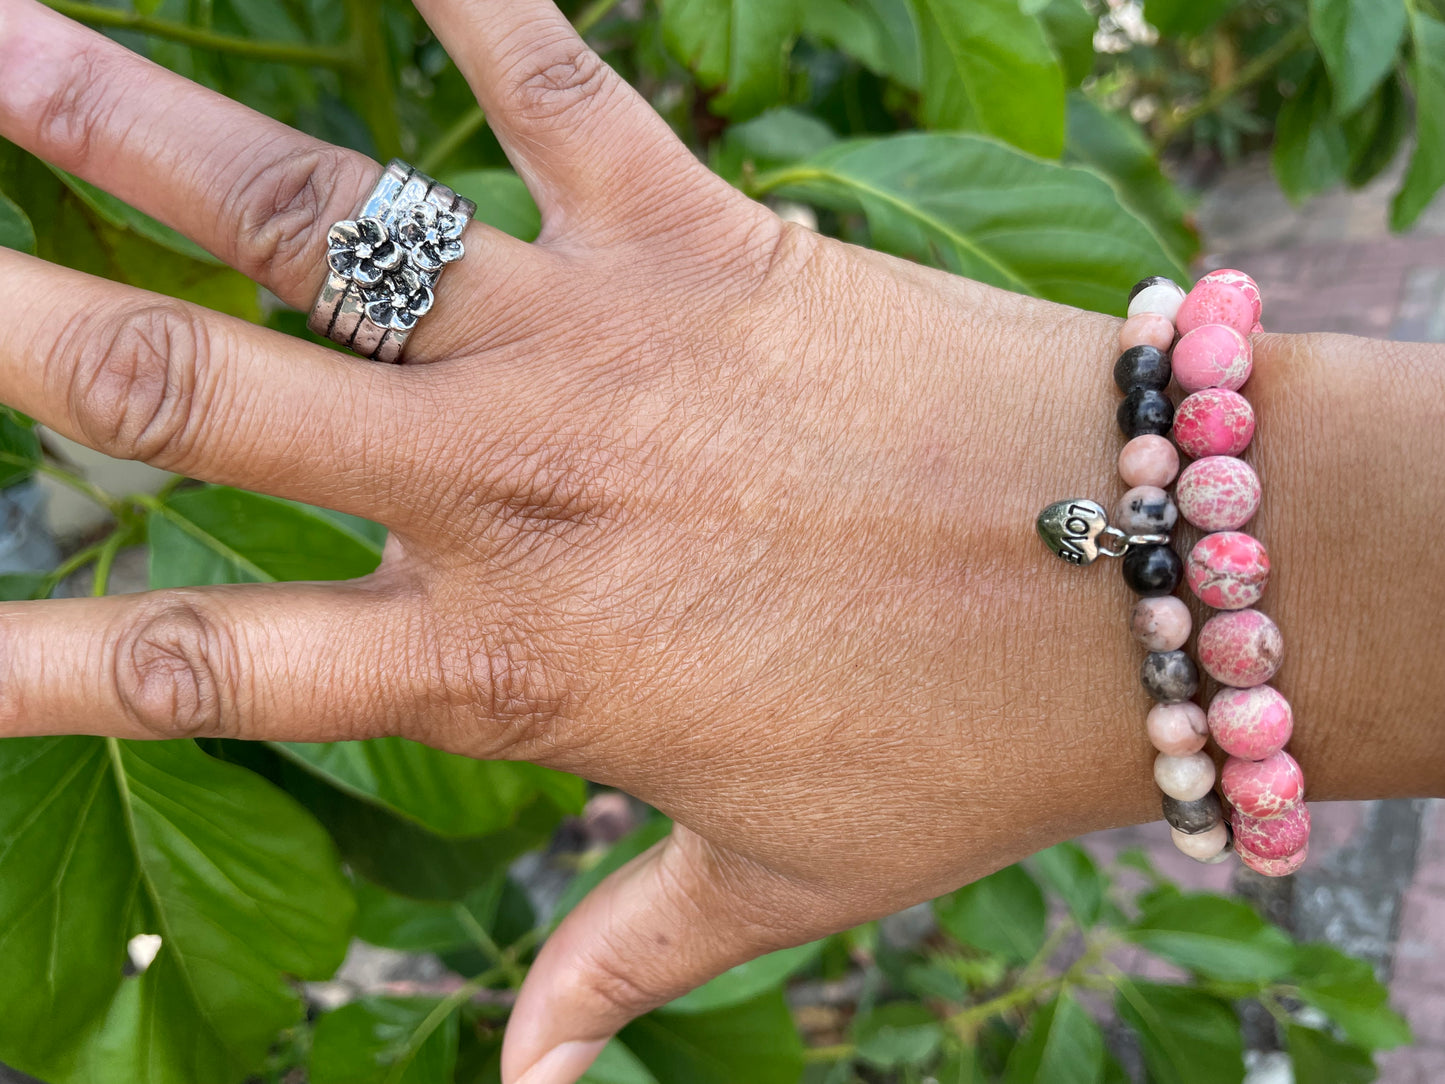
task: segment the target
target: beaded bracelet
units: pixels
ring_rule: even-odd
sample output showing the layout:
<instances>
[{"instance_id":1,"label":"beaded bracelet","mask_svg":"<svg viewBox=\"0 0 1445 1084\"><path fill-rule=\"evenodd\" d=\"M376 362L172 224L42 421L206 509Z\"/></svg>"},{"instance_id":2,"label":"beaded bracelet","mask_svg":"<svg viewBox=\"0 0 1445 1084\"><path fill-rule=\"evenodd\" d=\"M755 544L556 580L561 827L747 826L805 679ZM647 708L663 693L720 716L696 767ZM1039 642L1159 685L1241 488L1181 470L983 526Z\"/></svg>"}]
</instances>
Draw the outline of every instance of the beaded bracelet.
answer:
<instances>
[{"instance_id":1,"label":"beaded bracelet","mask_svg":"<svg viewBox=\"0 0 1445 1084\"><path fill-rule=\"evenodd\" d=\"M1306 859L1310 824L1301 769L1284 748L1294 727L1290 704L1268 683L1280 666L1284 644L1275 622L1257 609L1271 570L1264 544L1240 530L1258 509L1262 489L1255 471L1241 458L1256 430L1253 409L1239 391L1252 373L1251 335L1260 331L1261 297L1251 277L1227 268L1206 274L1188 293L1166 277L1147 278L1132 288L1113 377L1124 396L1115 418L1127 441L1119 455L1119 473L1128 488L1109 518L1102 506L1082 497L1055 502L1038 515L1037 530L1052 552L1073 565L1088 565L1101 555L1122 558L1123 579L1138 598L1129 619L1134 637L1149 651L1140 669L1141 683L1155 702L1145 727L1155 749L1154 778L1163 794L1163 813L1179 851L1204 863L1223 861L1232 847L1248 867L1271 877L1294 873ZM1205 713L1193 699L1199 689L1198 670L1184 649L1193 628L1190 610L1174 593L1182 579L1213 613L1196 638L1200 665L1221 685ZM1205 533L1182 562L1170 542L1179 515ZM1227 819L1215 789L1216 763L1204 749L1210 735L1228 757L1217 781L1231 812ZM1187 395L1176 411L1167 391L1172 379ZM1180 449L1194 460L1180 473Z\"/></svg>"}]
</instances>

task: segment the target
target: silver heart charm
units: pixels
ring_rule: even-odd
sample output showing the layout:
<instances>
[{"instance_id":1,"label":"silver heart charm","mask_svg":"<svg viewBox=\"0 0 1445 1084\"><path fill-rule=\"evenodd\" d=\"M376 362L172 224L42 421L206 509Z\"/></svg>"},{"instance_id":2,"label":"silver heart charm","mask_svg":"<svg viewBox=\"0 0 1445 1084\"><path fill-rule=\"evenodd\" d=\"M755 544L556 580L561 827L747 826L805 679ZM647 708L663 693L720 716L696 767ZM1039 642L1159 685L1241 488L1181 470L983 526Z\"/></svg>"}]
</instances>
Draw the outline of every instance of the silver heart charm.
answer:
<instances>
[{"instance_id":1,"label":"silver heart charm","mask_svg":"<svg viewBox=\"0 0 1445 1084\"><path fill-rule=\"evenodd\" d=\"M1044 542L1057 556L1070 563L1083 566L1092 563L1100 554L1099 537L1108 527L1106 510L1093 500L1075 498L1055 502L1044 509L1039 515L1036 522L1037 531Z\"/></svg>"}]
</instances>

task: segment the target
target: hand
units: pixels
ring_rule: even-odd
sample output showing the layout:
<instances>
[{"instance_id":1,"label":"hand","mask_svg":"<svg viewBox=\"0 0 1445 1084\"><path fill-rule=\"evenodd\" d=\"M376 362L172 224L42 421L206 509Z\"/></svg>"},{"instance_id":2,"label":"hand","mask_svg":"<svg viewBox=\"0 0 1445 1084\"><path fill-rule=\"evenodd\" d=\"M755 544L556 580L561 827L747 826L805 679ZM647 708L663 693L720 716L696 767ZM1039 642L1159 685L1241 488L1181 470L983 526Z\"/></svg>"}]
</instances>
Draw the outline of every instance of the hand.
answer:
<instances>
[{"instance_id":1,"label":"hand","mask_svg":"<svg viewBox=\"0 0 1445 1084\"><path fill-rule=\"evenodd\" d=\"M393 532L379 571L350 584L245 586L0 608L0 732L330 741L397 734L477 757L529 759L632 791L676 819L674 835L602 884L547 942L516 1004L503 1061L507 1081L570 1082L621 1024L739 962L926 899L1080 831L1157 816L1124 589L1115 576L1070 574L1029 537L1036 509L1059 496L1113 491L1112 320L995 291L788 226L711 175L544 0L420 0L543 211L544 233L530 246L475 224L399 368L371 364L197 308L0 251L11 322L0 345L0 380L9 403L106 453L365 516ZM27 0L0 0L0 133L183 231L296 307L309 308L322 282L327 227L351 216L380 173L378 164L303 136L157 68Z\"/></svg>"}]
</instances>

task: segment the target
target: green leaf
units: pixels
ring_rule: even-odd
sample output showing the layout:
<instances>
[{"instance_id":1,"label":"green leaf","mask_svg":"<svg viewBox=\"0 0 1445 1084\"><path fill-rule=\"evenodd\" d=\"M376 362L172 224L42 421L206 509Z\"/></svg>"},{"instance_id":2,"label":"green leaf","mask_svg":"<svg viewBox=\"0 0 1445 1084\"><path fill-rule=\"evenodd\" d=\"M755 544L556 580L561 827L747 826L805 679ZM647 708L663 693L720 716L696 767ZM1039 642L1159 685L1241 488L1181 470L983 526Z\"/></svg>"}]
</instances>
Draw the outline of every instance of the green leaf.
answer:
<instances>
[{"instance_id":1,"label":"green leaf","mask_svg":"<svg viewBox=\"0 0 1445 1084\"><path fill-rule=\"evenodd\" d=\"M1238 1019L1229 1004L1189 987L1119 980L1116 1007L1121 1019L1139 1035L1146 1065L1155 1084L1242 1084L1245 1072Z\"/></svg>"},{"instance_id":2,"label":"green leaf","mask_svg":"<svg viewBox=\"0 0 1445 1084\"><path fill-rule=\"evenodd\" d=\"M327 784L322 778L263 748L275 759L274 770L283 787L316 816L331 834L351 870L393 892L415 899L458 900L491 880L521 854L546 844L564 815L545 794L519 810L514 823L482 837L444 838L371 802L361 800Z\"/></svg>"},{"instance_id":3,"label":"green leaf","mask_svg":"<svg viewBox=\"0 0 1445 1084\"><path fill-rule=\"evenodd\" d=\"M117 229L131 231L164 248L195 261L219 266L221 262L196 243L99 188L73 175L52 167L54 173L66 187L101 219Z\"/></svg>"},{"instance_id":4,"label":"green leaf","mask_svg":"<svg viewBox=\"0 0 1445 1084\"><path fill-rule=\"evenodd\" d=\"M1129 288L1147 274L1166 274L1183 282L1189 274L1161 245L1149 228L1124 209L1108 183L1091 171L1040 161L988 139L963 134L911 133L879 139L844 142L796 165L759 178L757 186L844 212L866 214L874 247L1002 287L1101 312L1121 313Z\"/></svg>"},{"instance_id":5,"label":"green leaf","mask_svg":"<svg viewBox=\"0 0 1445 1084\"><path fill-rule=\"evenodd\" d=\"M811 115L792 108L785 107L768 111L753 119L730 127L715 145L711 164L714 171L735 182L742 177L745 166L758 170L796 161L825 149L838 141L836 134L822 121Z\"/></svg>"},{"instance_id":6,"label":"green leaf","mask_svg":"<svg viewBox=\"0 0 1445 1084\"><path fill-rule=\"evenodd\" d=\"M941 926L956 939L984 950L1019 961L1031 959L1040 949L1044 940L1047 912L1043 895L1036 882L1020 865L1012 865L934 901L934 909Z\"/></svg>"},{"instance_id":7,"label":"green leaf","mask_svg":"<svg viewBox=\"0 0 1445 1084\"><path fill-rule=\"evenodd\" d=\"M804 1068L803 1046L781 990L772 990L751 1001L704 1013L650 1013L624 1028L619 1037L659 1081L704 1084L796 1084Z\"/></svg>"},{"instance_id":8,"label":"green leaf","mask_svg":"<svg viewBox=\"0 0 1445 1084\"><path fill-rule=\"evenodd\" d=\"M1342 1042L1322 1031L1292 1023L1286 1027L1286 1041L1294 1072L1294 1084L1369 1084L1377 1078L1377 1071L1373 1058L1369 1052L1357 1046Z\"/></svg>"},{"instance_id":9,"label":"green leaf","mask_svg":"<svg viewBox=\"0 0 1445 1084\"><path fill-rule=\"evenodd\" d=\"M20 207L0 192L0 247L6 247L31 254L35 253L36 237L29 218Z\"/></svg>"},{"instance_id":10,"label":"green leaf","mask_svg":"<svg viewBox=\"0 0 1445 1084\"><path fill-rule=\"evenodd\" d=\"M1064 144L1065 79L1039 17L1025 13L1017 0L972 0L967 5L948 0L915 0L923 44L922 120L926 128L980 131L1046 158L1059 158Z\"/></svg>"},{"instance_id":11,"label":"green leaf","mask_svg":"<svg viewBox=\"0 0 1445 1084\"><path fill-rule=\"evenodd\" d=\"M541 230L540 213L525 183L515 172L501 169L483 169L450 174L443 178L444 182L455 191L477 203L476 219L526 242L534 241Z\"/></svg>"},{"instance_id":12,"label":"green leaf","mask_svg":"<svg viewBox=\"0 0 1445 1084\"><path fill-rule=\"evenodd\" d=\"M619 1041L613 1040L606 1045L596 1060L577 1084L658 1084L657 1080L644 1064Z\"/></svg>"},{"instance_id":13,"label":"green leaf","mask_svg":"<svg viewBox=\"0 0 1445 1084\"><path fill-rule=\"evenodd\" d=\"M150 581L153 588L244 582L345 579L367 575L380 562L381 546L362 531L347 527L335 514L277 498L226 487L212 486L178 491L149 515Z\"/></svg>"},{"instance_id":14,"label":"green leaf","mask_svg":"<svg viewBox=\"0 0 1445 1084\"><path fill-rule=\"evenodd\" d=\"M39 599L45 596L48 577L43 573L20 572L0 574L0 601L22 601Z\"/></svg>"},{"instance_id":15,"label":"green leaf","mask_svg":"<svg viewBox=\"0 0 1445 1084\"><path fill-rule=\"evenodd\" d=\"M559 898L554 914L554 919L559 920L572 910L591 890L614 871L658 843L671 832L672 822L660 815L654 815L607 850L598 861L582 870L569 882Z\"/></svg>"},{"instance_id":16,"label":"green leaf","mask_svg":"<svg viewBox=\"0 0 1445 1084\"><path fill-rule=\"evenodd\" d=\"M1368 962L1348 956L1327 944L1298 945L1294 971L1301 999L1325 1013L1353 1043L1372 1049L1387 1049L1407 1044L1411 1041L1411 1031L1406 1021L1390 1008L1388 990L1378 980Z\"/></svg>"},{"instance_id":17,"label":"green leaf","mask_svg":"<svg viewBox=\"0 0 1445 1084\"><path fill-rule=\"evenodd\" d=\"M315 1025L309 1064L309 1084L452 1084L456 1061L459 1027L458 1007L448 1009L437 999L366 998L322 1015Z\"/></svg>"},{"instance_id":18,"label":"green leaf","mask_svg":"<svg viewBox=\"0 0 1445 1084\"><path fill-rule=\"evenodd\" d=\"M1080 926L1086 928L1098 922L1107 884L1106 878L1087 851L1077 843L1069 841L1037 853L1029 862L1048 888L1064 900L1073 916Z\"/></svg>"},{"instance_id":19,"label":"green leaf","mask_svg":"<svg viewBox=\"0 0 1445 1084\"><path fill-rule=\"evenodd\" d=\"M1404 181L1391 206L1391 228L1399 232L1409 228L1432 201L1445 182L1445 24L1419 10L1412 10L1411 23L1414 56L1410 69L1416 101L1417 132L1415 149Z\"/></svg>"},{"instance_id":20,"label":"green leaf","mask_svg":"<svg viewBox=\"0 0 1445 1084\"><path fill-rule=\"evenodd\" d=\"M1046 1081L1050 1084L1097 1084L1103 1079L1105 1050L1102 1031L1090 1015L1066 992L1035 1013L1028 1031L1010 1055L1004 1076L1005 1084L1031 1084Z\"/></svg>"},{"instance_id":21,"label":"green leaf","mask_svg":"<svg viewBox=\"0 0 1445 1084\"><path fill-rule=\"evenodd\" d=\"M349 939L354 903L324 832L290 798L253 773L206 756L191 741L137 742L77 737L0 741L0 950L6 960L6 981L0 988L0 1059L55 1084L229 1084L257 1069L278 1032L300 1021L303 1007L291 979L325 979L340 962ZM141 976L121 977L127 938L137 930L161 935L161 950Z\"/></svg>"},{"instance_id":22,"label":"green leaf","mask_svg":"<svg viewBox=\"0 0 1445 1084\"><path fill-rule=\"evenodd\" d=\"M881 1069L895 1069L904 1066L924 1066L932 1060L942 1046L944 1035L941 1023L926 1007L914 1002L892 1002L878 1007L855 1021L852 1030L858 1058L868 1064Z\"/></svg>"},{"instance_id":23,"label":"green leaf","mask_svg":"<svg viewBox=\"0 0 1445 1084\"><path fill-rule=\"evenodd\" d=\"M0 406L0 452L24 460L25 464L7 462L0 464L0 488L11 486L31 477L42 460L42 450L33 420L8 407Z\"/></svg>"},{"instance_id":24,"label":"green leaf","mask_svg":"<svg viewBox=\"0 0 1445 1084\"><path fill-rule=\"evenodd\" d=\"M1331 187L1343 180L1350 161L1349 145L1343 126L1332 107L1330 87L1322 66L1316 63L1301 82L1295 94L1285 102L1279 113L1272 153L1272 165L1277 180L1288 199L1298 203Z\"/></svg>"},{"instance_id":25,"label":"green leaf","mask_svg":"<svg viewBox=\"0 0 1445 1084\"><path fill-rule=\"evenodd\" d=\"M1233 6L1234 0L1145 0L1144 11L1146 20L1165 37L1195 36L1203 33L1220 20Z\"/></svg>"},{"instance_id":26,"label":"green leaf","mask_svg":"<svg viewBox=\"0 0 1445 1084\"><path fill-rule=\"evenodd\" d=\"M1365 106L1342 123L1350 150L1350 161L1346 175L1347 182L1354 188L1361 188L1383 172L1394 160L1412 124L1411 113L1400 78L1388 77Z\"/></svg>"},{"instance_id":27,"label":"green leaf","mask_svg":"<svg viewBox=\"0 0 1445 1084\"><path fill-rule=\"evenodd\" d=\"M1095 60L1094 38L1099 22L1098 18L1088 10L1082 0L1049 0L1041 5L1034 5L1063 68L1065 82L1068 87L1078 87L1092 72Z\"/></svg>"},{"instance_id":28,"label":"green leaf","mask_svg":"<svg viewBox=\"0 0 1445 1084\"><path fill-rule=\"evenodd\" d=\"M802 33L820 43L832 46L855 59L876 74L914 90L921 87L921 52L918 23L909 0L806 0L802 5Z\"/></svg>"},{"instance_id":29,"label":"green leaf","mask_svg":"<svg viewBox=\"0 0 1445 1084\"><path fill-rule=\"evenodd\" d=\"M798 0L661 0L661 30L670 51L693 71L703 86L720 90L709 104L715 113L741 120L786 100L788 56L799 25Z\"/></svg>"},{"instance_id":30,"label":"green leaf","mask_svg":"<svg viewBox=\"0 0 1445 1084\"><path fill-rule=\"evenodd\" d=\"M355 932L357 937L371 944L408 952L444 953L477 947L478 939L474 931L478 929L490 936L496 919L506 881L505 875L500 871L457 901L426 901L407 898L366 881L359 882L356 887L358 911Z\"/></svg>"},{"instance_id":31,"label":"green leaf","mask_svg":"<svg viewBox=\"0 0 1445 1084\"><path fill-rule=\"evenodd\" d=\"M1069 94L1065 162L1086 165L1101 174L1112 186L1121 204L1150 227L1169 255L1180 265L1188 265L1200 251L1200 237L1190 221L1192 203L1177 185L1163 173L1158 160L1139 126L1126 115L1105 111L1081 92Z\"/></svg>"},{"instance_id":32,"label":"green leaf","mask_svg":"<svg viewBox=\"0 0 1445 1084\"><path fill-rule=\"evenodd\" d=\"M1309 26L1333 86L1335 112L1341 119L1356 111L1392 69L1407 26L1406 0L1309 0Z\"/></svg>"},{"instance_id":33,"label":"green leaf","mask_svg":"<svg viewBox=\"0 0 1445 1084\"><path fill-rule=\"evenodd\" d=\"M1295 965L1296 947L1287 934L1266 922L1246 903L1214 895L1200 893L1174 895L1151 901L1124 934L1132 942L1190 971L1226 982L1269 982L1283 977Z\"/></svg>"},{"instance_id":34,"label":"green leaf","mask_svg":"<svg viewBox=\"0 0 1445 1084\"><path fill-rule=\"evenodd\" d=\"M396 736L358 741L322 743L274 743L279 751L327 780L332 785L363 800L375 802L443 837L483 836L513 822L518 812L545 790L565 812L580 813L586 798L584 781L526 763L482 760L450 753Z\"/></svg>"},{"instance_id":35,"label":"green leaf","mask_svg":"<svg viewBox=\"0 0 1445 1084\"><path fill-rule=\"evenodd\" d=\"M776 951L737 966L668 1004L658 1011L677 1012L705 1012L750 1000L766 991L782 985L791 975L813 963L821 953L825 942L821 940L803 945Z\"/></svg>"}]
</instances>

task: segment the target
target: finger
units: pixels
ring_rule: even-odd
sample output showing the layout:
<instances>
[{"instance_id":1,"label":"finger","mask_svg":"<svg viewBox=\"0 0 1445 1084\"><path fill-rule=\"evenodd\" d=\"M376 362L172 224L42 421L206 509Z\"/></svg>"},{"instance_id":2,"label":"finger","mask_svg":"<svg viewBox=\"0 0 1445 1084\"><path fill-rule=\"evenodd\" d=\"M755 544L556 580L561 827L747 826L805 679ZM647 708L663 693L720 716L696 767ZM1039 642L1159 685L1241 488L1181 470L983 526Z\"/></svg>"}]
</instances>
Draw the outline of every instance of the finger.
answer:
<instances>
[{"instance_id":1,"label":"finger","mask_svg":"<svg viewBox=\"0 0 1445 1084\"><path fill-rule=\"evenodd\" d=\"M435 697L435 685L422 652L409 635L416 625L411 600L370 579L343 584L250 585L0 605L0 736L90 734L137 739L207 737L300 741L332 741L397 733Z\"/></svg>"},{"instance_id":2,"label":"finger","mask_svg":"<svg viewBox=\"0 0 1445 1084\"><path fill-rule=\"evenodd\" d=\"M585 230L590 223L624 223L638 206L655 204L658 188L699 165L653 109L584 42L551 0L417 0L417 5L462 72L486 112L489 123L540 205L549 232Z\"/></svg>"},{"instance_id":3,"label":"finger","mask_svg":"<svg viewBox=\"0 0 1445 1084\"><path fill-rule=\"evenodd\" d=\"M609 1038L632 1019L687 992L733 966L773 950L810 940L834 929L819 899L759 866L715 848L680 826L666 840L614 873L588 895L549 938L527 976L510 1019L503 1048L502 1068L505 1084L569 1084L578 1079ZM779 925L779 916L791 916L792 926Z\"/></svg>"},{"instance_id":4,"label":"finger","mask_svg":"<svg viewBox=\"0 0 1445 1084\"><path fill-rule=\"evenodd\" d=\"M405 522L414 503L419 456L409 453L408 444L423 428L412 394L417 383L404 368L366 363L203 308L92 277L0 248L0 292L8 299L5 335L0 336L0 388L5 402L70 437L117 458L136 459L200 479L245 487L367 516L394 526Z\"/></svg>"},{"instance_id":5,"label":"finger","mask_svg":"<svg viewBox=\"0 0 1445 1084\"><path fill-rule=\"evenodd\" d=\"M172 73L32 0L0 0L0 134L39 156L98 185L191 238L298 309L310 309L326 276L326 233L334 222L352 218L381 175L381 167L366 156L316 140ZM515 291L531 247L475 222L466 237L471 249L485 249L485 259L466 259L451 268L438 286L437 310L445 311L446 297L485 294L497 306ZM423 320L409 345L409 358L423 358L450 352L457 344L447 321Z\"/></svg>"}]
</instances>

